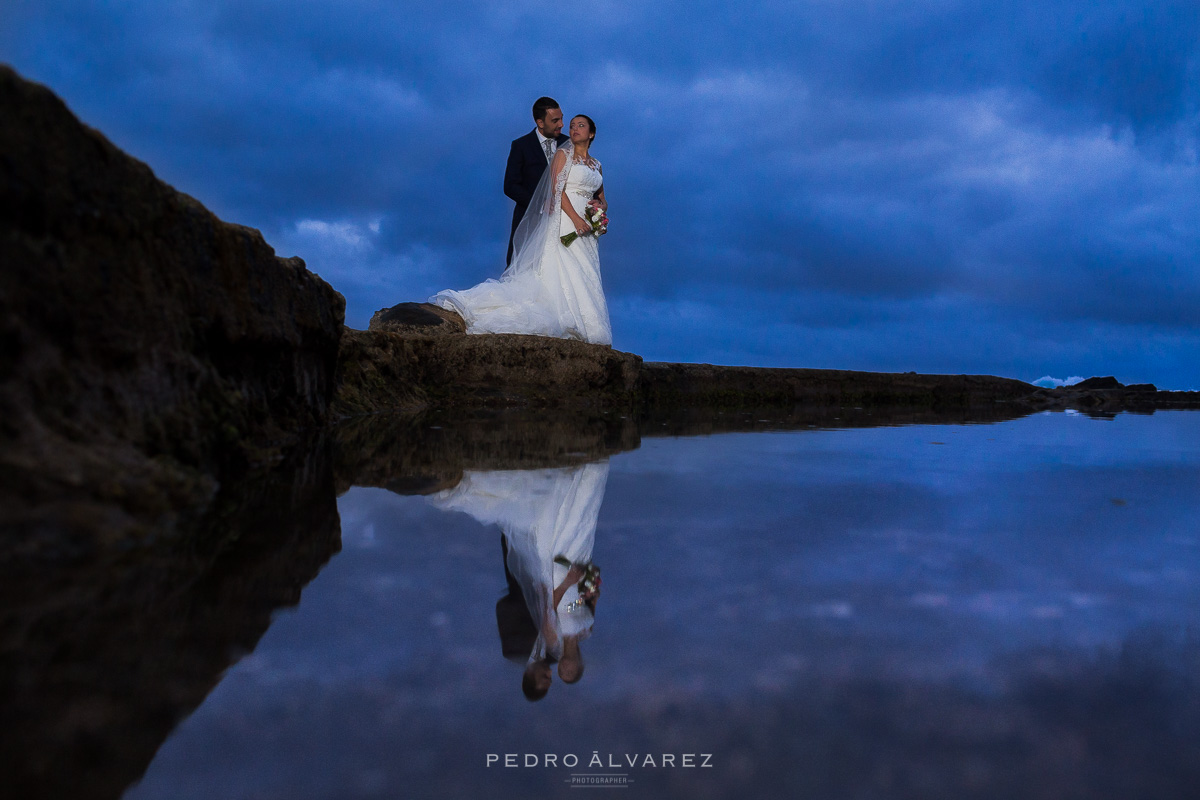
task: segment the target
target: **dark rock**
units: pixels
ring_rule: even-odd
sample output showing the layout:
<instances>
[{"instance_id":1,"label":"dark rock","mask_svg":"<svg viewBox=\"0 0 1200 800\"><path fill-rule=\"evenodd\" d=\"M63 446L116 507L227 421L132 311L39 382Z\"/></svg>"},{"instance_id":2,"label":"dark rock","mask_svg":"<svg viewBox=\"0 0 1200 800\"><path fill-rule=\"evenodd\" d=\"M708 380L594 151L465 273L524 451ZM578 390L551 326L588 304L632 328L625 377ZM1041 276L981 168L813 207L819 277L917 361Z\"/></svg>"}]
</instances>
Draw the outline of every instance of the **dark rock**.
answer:
<instances>
[{"instance_id":1,"label":"dark rock","mask_svg":"<svg viewBox=\"0 0 1200 800\"><path fill-rule=\"evenodd\" d=\"M339 494L355 485L384 488L399 494L425 494L456 486L465 470L522 470L575 466L639 447L637 422L629 415L548 408L519 409L487 409L473 413L426 412L415 414L373 414L346 419L332 428L336 480Z\"/></svg>"},{"instance_id":2,"label":"dark rock","mask_svg":"<svg viewBox=\"0 0 1200 800\"><path fill-rule=\"evenodd\" d=\"M254 649L278 609L297 604L301 590L340 548L340 529L328 447L318 434L282 462L223 483L220 491L203 505L164 523L132 546L94 546L111 536L110 516L94 511L73 518L75 553L6 552L0 560L0 764L9 798L117 798L142 775L172 729L205 699L233 662ZM8 529L0 542L35 539L37 532Z\"/></svg>"},{"instance_id":3,"label":"dark rock","mask_svg":"<svg viewBox=\"0 0 1200 800\"><path fill-rule=\"evenodd\" d=\"M443 323L462 323L458 316L426 304L403 303L378 313L370 331L347 331L342 341L334 414L339 417L390 410L412 413L431 408L466 410L490 407L573 407L583 409L633 409L640 418L661 417L670 428L683 412L696 412L704 425L746 425L736 414L763 419L762 429L807 423L840 428L850 418L861 424L883 424L873 420L944 422L1002 420L1034 411L1072 408L1099 415L1164 408L1200 407L1195 394L1156 392L1150 383L1124 388L1114 377L1093 378L1073 386L1047 389L1016 380L984 375L930 375L829 370L734 367L694 364L642 363L639 357L596 345L541 337L508 335L477 336L429 334Z\"/></svg>"},{"instance_id":4,"label":"dark rock","mask_svg":"<svg viewBox=\"0 0 1200 800\"><path fill-rule=\"evenodd\" d=\"M686 409L710 416L710 412L752 413L767 420L830 420L829 409L849 409L848 414L860 418L886 408L890 418L983 420L1005 418L1059 402L1057 397L1021 381L990 376L898 374L828 370L727 367L702 364L643 363L639 356L576 341L522 335L430 336L410 332L404 333L383 330L347 331L343 337L333 411L339 417L393 410L415 413L428 408L465 409L515 407L567 407L588 410L636 410L640 414L673 414ZM408 326L426 310L415 303L393 307Z\"/></svg>"},{"instance_id":5,"label":"dark rock","mask_svg":"<svg viewBox=\"0 0 1200 800\"><path fill-rule=\"evenodd\" d=\"M1077 390L1093 390L1116 389L1122 388L1124 385L1117 381L1115 377L1109 376L1107 377L1093 377L1074 384L1069 388Z\"/></svg>"},{"instance_id":6,"label":"dark rock","mask_svg":"<svg viewBox=\"0 0 1200 800\"><path fill-rule=\"evenodd\" d=\"M296 258L279 258L256 230L220 221L196 201L159 181L147 166L123 153L97 132L81 124L53 93L0 65L0 387L0 479L4 487L0 523L16 514L38 514L33 506L75 493L154 510L213 491L200 476L227 466L269 461L296 438L296 430L322 425L328 412L345 300Z\"/></svg>"},{"instance_id":7,"label":"dark rock","mask_svg":"<svg viewBox=\"0 0 1200 800\"><path fill-rule=\"evenodd\" d=\"M1005 404L1014 404L1035 393L1035 387L1017 380L988 376L956 375L919 375L915 373L879 373L833 370L731 367L696 364L646 363L639 377L639 398L643 406L650 408L752 408L758 406L781 406L887 408L903 407L941 411L974 409L981 413L999 412Z\"/></svg>"},{"instance_id":8,"label":"dark rock","mask_svg":"<svg viewBox=\"0 0 1200 800\"><path fill-rule=\"evenodd\" d=\"M375 331L385 331L402 334L435 336L444 335L465 335L466 326L461 317L455 313L429 303L416 303L406 302L376 312L369 323L368 330Z\"/></svg>"},{"instance_id":9,"label":"dark rock","mask_svg":"<svg viewBox=\"0 0 1200 800\"><path fill-rule=\"evenodd\" d=\"M1029 414L1029 410L1011 406L1006 414L955 409L943 413L897 407L871 409L847 407L760 406L729 413L709 408L667 409L651 408L632 413L555 408L513 408L371 414L344 419L331 428L337 489L340 494L353 486L379 487L400 494L426 494L454 487L468 470L526 470L574 466L638 448L645 437L709 436L716 433L870 427L912 424L958 424L996 422Z\"/></svg>"},{"instance_id":10,"label":"dark rock","mask_svg":"<svg viewBox=\"0 0 1200 800\"><path fill-rule=\"evenodd\" d=\"M503 335L477 336L427 334L445 322L435 311L459 321L457 316L428 305L405 303L376 314L375 331L348 331L342 340L333 413L339 417L390 410L412 413L431 408L466 410L482 408L545 407L633 411L640 419L661 418L671 428L685 411L697 413L702 425L744 426L746 414L764 421L762 427L810 424L839 427L851 418L862 424L883 424L875 420L978 421L1006 419L1033 411L1073 408L1100 415L1165 408L1200 407L1196 394L1156 392L1150 384L1123 387L1114 377L1093 378L1073 386L1047 389L1016 380L984 375L931 375L830 370L733 367L698 364L643 363L638 356L580 342L531 336ZM382 330L388 314L398 327Z\"/></svg>"},{"instance_id":11,"label":"dark rock","mask_svg":"<svg viewBox=\"0 0 1200 800\"><path fill-rule=\"evenodd\" d=\"M432 407L452 409L523 406L537 407L620 408L633 406L641 358L606 347L578 341L526 335L442 336L403 335L384 331L345 330L336 379L338 388L332 409L338 417L395 409L412 411Z\"/></svg>"},{"instance_id":12,"label":"dark rock","mask_svg":"<svg viewBox=\"0 0 1200 800\"><path fill-rule=\"evenodd\" d=\"M1161 409L1200 409L1200 392L1160 391L1152 384L1137 384L1123 386L1110 377L1090 379L1074 385L1058 387L1043 394L1041 390L1023 401L1028 405L1047 410L1075 409L1098 418L1110 418L1120 413L1138 413L1149 414Z\"/></svg>"}]
</instances>

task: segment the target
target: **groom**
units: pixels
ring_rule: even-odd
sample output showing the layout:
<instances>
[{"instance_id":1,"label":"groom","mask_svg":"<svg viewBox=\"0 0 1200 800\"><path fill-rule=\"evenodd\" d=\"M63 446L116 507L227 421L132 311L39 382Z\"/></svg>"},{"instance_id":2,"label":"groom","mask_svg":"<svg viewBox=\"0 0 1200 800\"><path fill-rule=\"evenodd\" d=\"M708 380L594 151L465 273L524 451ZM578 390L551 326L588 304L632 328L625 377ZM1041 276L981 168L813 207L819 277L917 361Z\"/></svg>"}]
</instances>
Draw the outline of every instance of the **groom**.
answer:
<instances>
[{"instance_id":1,"label":"groom","mask_svg":"<svg viewBox=\"0 0 1200 800\"><path fill-rule=\"evenodd\" d=\"M533 131L513 141L508 157L503 186L504 194L516 202L510 235L506 264L511 264L513 253L513 235L525 213L537 185L558 146L567 141L568 137L560 133L563 123L563 114L557 102L550 97L541 97L533 105L532 112L536 127Z\"/></svg>"}]
</instances>

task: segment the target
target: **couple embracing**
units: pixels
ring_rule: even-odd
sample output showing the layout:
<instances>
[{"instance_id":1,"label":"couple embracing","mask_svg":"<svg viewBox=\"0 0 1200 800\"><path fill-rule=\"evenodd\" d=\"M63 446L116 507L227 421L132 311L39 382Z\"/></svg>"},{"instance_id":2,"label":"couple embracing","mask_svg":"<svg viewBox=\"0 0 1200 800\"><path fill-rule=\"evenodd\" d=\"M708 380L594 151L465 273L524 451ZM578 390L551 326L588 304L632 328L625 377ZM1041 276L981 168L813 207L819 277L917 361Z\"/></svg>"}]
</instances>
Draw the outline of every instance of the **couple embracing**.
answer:
<instances>
[{"instance_id":1,"label":"couple embracing","mask_svg":"<svg viewBox=\"0 0 1200 800\"><path fill-rule=\"evenodd\" d=\"M566 135L562 134L564 115L555 100L543 96L532 106L536 129L513 142L504 182L505 193L516 202L507 268L498 280L490 279L464 291L444 290L429 301L459 314L465 320L468 333L521 333L573 339L611 346L611 327L600 274L598 237L594 220L607 211L601 163L590 153L596 134L595 122L584 114L571 117Z\"/></svg>"},{"instance_id":2,"label":"couple embracing","mask_svg":"<svg viewBox=\"0 0 1200 800\"><path fill-rule=\"evenodd\" d=\"M442 510L465 512L483 524L500 526L508 593L496 605L497 624L505 656L525 663L521 689L529 701L539 700L549 692L555 667L562 684L579 682L585 670L581 643L591 635L602 581L592 558L599 516L610 466L602 461L562 468L481 471L465 470L457 486L430 496L431 503Z\"/></svg>"}]
</instances>

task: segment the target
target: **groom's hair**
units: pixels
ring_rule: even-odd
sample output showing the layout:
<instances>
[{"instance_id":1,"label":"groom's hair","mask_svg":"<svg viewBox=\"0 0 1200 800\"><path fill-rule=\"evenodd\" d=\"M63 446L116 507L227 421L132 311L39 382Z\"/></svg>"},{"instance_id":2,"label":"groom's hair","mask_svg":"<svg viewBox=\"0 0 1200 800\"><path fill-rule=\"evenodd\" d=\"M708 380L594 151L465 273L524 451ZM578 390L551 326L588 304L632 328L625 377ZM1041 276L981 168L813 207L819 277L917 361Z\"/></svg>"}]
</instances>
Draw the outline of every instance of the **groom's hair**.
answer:
<instances>
[{"instance_id":1,"label":"groom's hair","mask_svg":"<svg viewBox=\"0 0 1200 800\"><path fill-rule=\"evenodd\" d=\"M522 682L522 690L526 698L531 702L539 701L548 693L552 680L549 664L544 659L528 664L524 672Z\"/></svg>"},{"instance_id":2,"label":"groom's hair","mask_svg":"<svg viewBox=\"0 0 1200 800\"><path fill-rule=\"evenodd\" d=\"M537 99L533 105L532 110L533 118L535 121L544 119L549 110L560 108L558 102L552 98L543 96Z\"/></svg>"}]
</instances>

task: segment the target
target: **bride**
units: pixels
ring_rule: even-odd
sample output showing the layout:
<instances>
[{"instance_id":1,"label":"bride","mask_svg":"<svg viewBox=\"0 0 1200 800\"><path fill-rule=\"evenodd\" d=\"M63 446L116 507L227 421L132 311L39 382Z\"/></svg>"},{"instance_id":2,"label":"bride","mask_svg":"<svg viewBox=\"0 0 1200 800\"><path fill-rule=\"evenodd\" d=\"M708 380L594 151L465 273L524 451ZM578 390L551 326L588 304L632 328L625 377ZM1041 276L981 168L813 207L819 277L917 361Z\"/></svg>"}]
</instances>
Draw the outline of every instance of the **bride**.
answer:
<instances>
[{"instance_id":1,"label":"bride","mask_svg":"<svg viewBox=\"0 0 1200 800\"><path fill-rule=\"evenodd\" d=\"M612 340L610 321L600 275L598 241L583 213L589 204L606 210L601 163L588 154L595 135L595 123L585 115L577 115L570 121L569 140L559 148L534 193L526 213L514 235L514 257L499 280L490 279L463 291L445 290L430 298L430 302L459 314L465 320L468 334L497 333L533 334L610 345ZM580 237L563 246L560 237L574 232Z\"/></svg>"},{"instance_id":2,"label":"bride","mask_svg":"<svg viewBox=\"0 0 1200 800\"><path fill-rule=\"evenodd\" d=\"M580 645L592 632L600 587L599 579L592 590L579 585L587 565L591 562L599 516L609 472L608 462L593 462L573 467L532 470L465 471L456 487L434 494L429 500L438 508L467 513L485 525L498 524L507 540L506 571L520 588L536 633L521 682L527 699L537 700L546 695L551 685L551 662L557 662L559 680L569 684L580 680L585 669Z\"/></svg>"}]
</instances>

